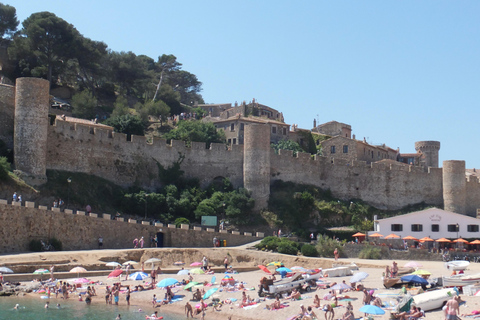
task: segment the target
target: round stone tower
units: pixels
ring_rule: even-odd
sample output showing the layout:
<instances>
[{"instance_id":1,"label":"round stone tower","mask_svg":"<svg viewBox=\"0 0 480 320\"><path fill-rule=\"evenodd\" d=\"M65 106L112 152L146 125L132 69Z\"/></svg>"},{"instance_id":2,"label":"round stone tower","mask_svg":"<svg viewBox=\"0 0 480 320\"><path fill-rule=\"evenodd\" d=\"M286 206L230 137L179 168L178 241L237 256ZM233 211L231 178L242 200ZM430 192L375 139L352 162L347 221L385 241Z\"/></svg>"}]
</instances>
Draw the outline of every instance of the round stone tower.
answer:
<instances>
[{"instance_id":1,"label":"round stone tower","mask_svg":"<svg viewBox=\"0 0 480 320\"><path fill-rule=\"evenodd\" d=\"M443 162L443 192L444 208L445 210L462 214L466 214L466 186L465 161L461 160L450 160Z\"/></svg>"},{"instance_id":2,"label":"round stone tower","mask_svg":"<svg viewBox=\"0 0 480 320\"><path fill-rule=\"evenodd\" d=\"M438 141L417 141L419 142L415 142L415 151L420 152L424 155L425 159L425 165L427 168L430 167L438 168L439 166L439 158L440 142Z\"/></svg>"},{"instance_id":3,"label":"round stone tower","mask_svg":"<svg viewBox=\"0 0 480 320\"><path fill-rule=\"evenodd\" d=\"M34 185L39 185L46 182L46 164L48 121L49 99L49 81L37 78L18 78L16 81L16 87L14 131L14 162L17 172L27 182Z\"/></svg>"},{"instance_id":4,"label":"round stone tower","mask_svg":"<svg viewBox=\"0 0 480 320\"><path fill-rule=\"evenodd\" d=\"M244 139L244 158L243 171L244 187L252 193L252 198L255 199L255 210L259 210L267 207L270 191L270 126L265 124L250 124L245 126Z\"/></svg>"}]
</instances>

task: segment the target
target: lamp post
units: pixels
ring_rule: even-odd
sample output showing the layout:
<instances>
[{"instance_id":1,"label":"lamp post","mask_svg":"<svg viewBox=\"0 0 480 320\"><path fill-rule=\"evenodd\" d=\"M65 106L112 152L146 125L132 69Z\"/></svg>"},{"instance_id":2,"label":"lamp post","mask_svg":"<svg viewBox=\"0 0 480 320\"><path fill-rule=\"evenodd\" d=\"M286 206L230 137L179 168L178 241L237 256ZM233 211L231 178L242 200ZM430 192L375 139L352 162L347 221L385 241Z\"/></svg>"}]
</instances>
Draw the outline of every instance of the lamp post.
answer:
<instances>
[{"instance_id":1,"label":"lamp post","mask_svg":"<svg viewBox=\"0 0 480 320\"><path fill-rule=\"evenodd\" d=\"M66 208L68 208L69 202L69 195L70 185L72 181L71 177L68 177L67 180L68 184L67 191L67 199Z\"/></svg>"},{"instance_id":2,"label":"lamp post","mask_svg":"<svg viewBox=\"0 0 480 320\"><path fill-rule=\"evenodd\" d=\"M459 224L457 222L456 226L457 238L458 239L459 228Z\"/></svg>"},{"instance_id":3,"label":"lamp post","mask_svg":"<svg viewBox=\"0 0 480 320\"><path fill-rule=\"evenodd\" d=\"M149 195L149 194L146 193L145 196L145 221L147 218L147 199Z\"/></svg>"}]
</instances>

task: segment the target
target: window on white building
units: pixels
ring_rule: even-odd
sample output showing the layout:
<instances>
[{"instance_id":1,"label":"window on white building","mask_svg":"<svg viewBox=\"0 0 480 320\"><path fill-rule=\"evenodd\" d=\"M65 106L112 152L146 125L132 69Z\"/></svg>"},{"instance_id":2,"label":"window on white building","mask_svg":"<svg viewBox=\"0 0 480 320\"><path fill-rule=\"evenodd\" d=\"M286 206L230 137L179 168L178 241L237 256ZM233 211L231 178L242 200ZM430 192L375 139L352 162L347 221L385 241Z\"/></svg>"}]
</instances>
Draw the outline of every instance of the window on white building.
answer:
<instances>
[{"instance_id":1,"label":"window on white building","mask_svg":"<svg viewBox=\"0 0 480 320\"><path fill-rule=\"evenodd\" d=\"M439 232L440 230L439 224L432 224L431 227L431 231L434 232Z\"/></svg>"},{"instance_id":2,"label":"window on white building","mask_svg":"<svg viewBox=\"0 0 480 320\"><path fill-rule=\"evenodd\" d=\"M412 224L411 227L411 231L414 232L422 232L423 230L423 225L421 224Z\"/></svg>"},{"instance_id":3,"label":"window on white building","mask_svg":"<svg viewBox=\"0 0 480 320\"><path fill-rule=\"evenodd\" d=\"M391 227L391 231L398 232L404 231L403 230L403 224L392 224Z\"/></svg>"},{"instance_id":4,"label":"window on white building","mask_svg":"<svg viewBox=\"0 0 480 320\"><path fill-rule=\"evenodd\" d=\"M479 225L468 225L467 227L467 231L470 232L479 232Z\"/></svg>"}]
</instances>

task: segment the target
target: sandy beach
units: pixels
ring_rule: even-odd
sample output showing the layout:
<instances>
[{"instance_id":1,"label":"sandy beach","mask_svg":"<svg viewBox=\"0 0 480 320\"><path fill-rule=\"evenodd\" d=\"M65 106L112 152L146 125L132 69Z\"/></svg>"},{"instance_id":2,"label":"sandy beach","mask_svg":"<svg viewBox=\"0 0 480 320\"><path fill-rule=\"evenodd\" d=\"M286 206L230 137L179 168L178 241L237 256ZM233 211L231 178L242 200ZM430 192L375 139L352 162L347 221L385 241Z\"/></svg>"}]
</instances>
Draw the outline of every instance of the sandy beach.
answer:
<instances>
[{"instance_id":1,"label":"sandy beach","mask_svg":"<svg viewBox=\"0 0 480 320\"><path fill-rule=\"evenodd\" d=\"M251 320L264 319L287 319L299 313L301 305L308 306L313 305L313 300L316 294L322 299L329 289L317 289L311 292L302 294L302 299L297 301L283 300L285 307L279 310L268 310L265 305L274 303L272 299L259 298L257 292L260 279L267 274L260 270L247 272L242 272L232 275L235 280L244 282L246 294L255 299L259 302L244 309L237 304L242 300L243 290L228 291L218 285L225 274L220 272L215 273L216 285L205 287L206 290L216 287L220 288L213 296L223 301L227 299L238 301L231 304L224 304L218 312L209 307L206 313L206 319L239 319ZM193 293L183 290L183 286L173 287L173 292L180 297L178 301L154 309L151 302L154 294L159 298L163 298L166 290L159 288L137 292L133 292L131 296L131 311L140 308L148 314L156 310L161 314L165 312L180 314L184 314L184 307L188 300L194 307L198 302L190 301ZM393 264L391 260L340 259L337 263L349 264L355 262L359 267L359 271L367 272L369 276L362 282L365 287L373 290L386 302L390 301L387 294L397 293L401 289L384 289L382 279L382 274L385 270L385 266ZM250 262L237 263L233 262L233 267L252 266L270 261L283 261L288 268L297 265L309 268L318 267L327 268L332 266L335 259L294 257L260 252L263 258L262 262L252 258ZM124 280L125 277L109 279L105 276L88 277L93 281L100 281L103 285L95 285L98 295L92 299L94 304L105 304L104 294L106 285L110 285L119 281L124 285L134 286L140 284L144 285L149 282L150 278L143 281ZM433 277L438 277L450 275L450 271L446 269L443 262L435 261L417 261L422 264L422 268L431 272ZM361 292L352 291L343 293L351 298L355 317L359 318L364 315L358 311L363 304L363 296ZM462 295L462 299L467 302L460 307L461 313L466 313L479 309L480 297ZM346 309L346 302L339 301L340 306L334 309L335 315L334 319L341 318ZM443 312L439 310L427 312L426 319L443 319ZM203 249L207 257L215 255L223 256L226 252L219 249ZM180 281L187 277L174 274L162 274L157 277L157 281L167 278L174 278ZM465 274L480 273L480 264L471 263ZM213 275L194 275L194 281L200 282L211 281ZM334 281L339 283L344 280L348 283L351 276L343 277L325 278L325 281ZM0 264L8 261L11 266L15 260L15 255L10 256L2 256ZM24 296L25 299L40 299L39 293L31 293ZM313 309L319 319L325 319L325 312L318 309ZM390 311L386 310L385 315L375 316L374 319L390 319ZM259 252L249 250L244 250L243 254L255 257ZM120 296L120 305L126 305L125 295L123 292ZM397 260L399 267L405 265L408 261ZM242 250L236 251L230 248L229 253L238 254ZM91 252L84 252L85 255L96 256ZM25 261L26 257L17 257L21 260ZM221 267L221 263L215 263L216 267ZM146 267L145 272L149 273L150 268ZM51 303L57 303L53 296ZM321 300L322 305L328 301ZM174 271L180 268L168 269ZM205 301L211 303L211 298ZM200 319L200 314L194 317ZM78 299L75 295L71 299ZM214 261L221 260L217 257ZM168 267L172 267L171 263ZM167 267L159 265L163 268Z\"/></svg>"}]
</instances>

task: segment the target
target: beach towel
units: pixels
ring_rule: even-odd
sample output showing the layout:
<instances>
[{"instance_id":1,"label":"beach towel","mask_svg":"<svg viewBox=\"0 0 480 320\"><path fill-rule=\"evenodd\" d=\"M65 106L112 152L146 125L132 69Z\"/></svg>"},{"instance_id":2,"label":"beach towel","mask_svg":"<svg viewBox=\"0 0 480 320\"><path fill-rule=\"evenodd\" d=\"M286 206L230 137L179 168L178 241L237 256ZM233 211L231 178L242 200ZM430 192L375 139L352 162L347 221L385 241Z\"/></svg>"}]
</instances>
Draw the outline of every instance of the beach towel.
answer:
<instances>
[{"instance_id":1,"label":"beach towel","mask_svg":"<svg viewBox=\"0 0 480 320\"><path fill-rule=\"evenodd\" d=\"M255 308L259 306L259 304L255 304L257 303L251 305L245 306L243 306L243 309L247 310L250 309Z\"/></svg>"}]
</instances>

